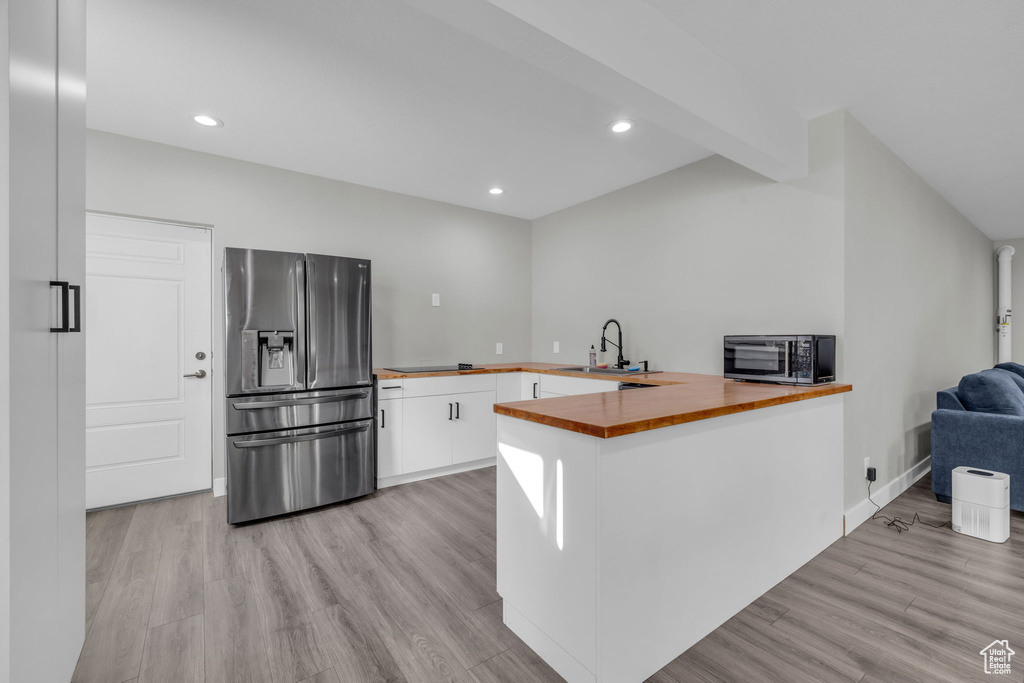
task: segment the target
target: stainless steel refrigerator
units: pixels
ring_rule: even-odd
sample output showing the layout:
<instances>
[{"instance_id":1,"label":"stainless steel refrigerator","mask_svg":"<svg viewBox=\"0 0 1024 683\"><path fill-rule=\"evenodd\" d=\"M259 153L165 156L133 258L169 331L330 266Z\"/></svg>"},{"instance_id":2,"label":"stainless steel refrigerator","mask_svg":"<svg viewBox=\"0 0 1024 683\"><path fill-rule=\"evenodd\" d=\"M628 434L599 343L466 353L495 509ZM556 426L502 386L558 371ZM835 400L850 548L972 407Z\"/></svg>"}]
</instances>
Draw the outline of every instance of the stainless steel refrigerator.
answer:
<instances>
[{"instance_id":1,"label":"stainless steel refrigerator","mask_svg":"<svg viewBox=\"0 0 1024 683\"><path fill-rule=\"evenodd\" d=\"M376 488L375 440L370 315L370 261L321 255L226 248L224 266L225 318L225 405L228 523L238 523L328 504L367 494Z\"/></svg>"}]
</instances>

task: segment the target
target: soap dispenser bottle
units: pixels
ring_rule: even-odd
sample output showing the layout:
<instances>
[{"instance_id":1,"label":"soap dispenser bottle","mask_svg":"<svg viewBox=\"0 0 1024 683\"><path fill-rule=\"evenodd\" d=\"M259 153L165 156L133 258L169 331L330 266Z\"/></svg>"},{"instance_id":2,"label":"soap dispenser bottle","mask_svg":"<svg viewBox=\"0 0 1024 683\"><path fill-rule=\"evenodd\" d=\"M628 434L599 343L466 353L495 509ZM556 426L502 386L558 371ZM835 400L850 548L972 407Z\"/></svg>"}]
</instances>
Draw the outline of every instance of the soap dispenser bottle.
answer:
<instances>
[{"instance_id":1,"label":"soap dispenser bottle","mask_svg":"<svg viewBox=\"0 0 1024 683\"><path fill-rule=\"evenodd\" d=\"M592 344L590 348L589 355L589 366L593 367L597 365L597 353L594 345Z\"/></svg>"}]
</instances>

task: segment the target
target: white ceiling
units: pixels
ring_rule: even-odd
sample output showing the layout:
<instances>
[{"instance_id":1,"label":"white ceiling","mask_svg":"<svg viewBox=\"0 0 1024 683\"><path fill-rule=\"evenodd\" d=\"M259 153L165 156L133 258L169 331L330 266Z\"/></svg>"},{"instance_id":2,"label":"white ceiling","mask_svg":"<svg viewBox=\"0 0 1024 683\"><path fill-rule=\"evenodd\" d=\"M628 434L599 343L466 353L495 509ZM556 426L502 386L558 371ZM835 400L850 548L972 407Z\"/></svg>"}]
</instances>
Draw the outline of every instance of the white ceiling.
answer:
<instances>
[{"instance_id":1,"label":"white ceiling","mask_svg":"<svg viewBox=\"0 0 1024 683\"><path fill-rule=\"evenodd\" d=\"M709 151L644 121L627 137L612 136L607 124L631 112L623 104L601 100L396 0L88 0L88 124L91 128L524 218L533 219L711 155ZM204 129L191 121L192 114L208 111L225 122L224 128ZM497 184L506 193L494 198L487 190Z\"/></svg>"},{"instance_id":2,"label":"white ceiling","mask_svg":"<svg viewBox=\"0 0 1024 683\"><path fill-rule=\"evenodd\" d=\"M642 107L627 96L599 96L521 56L515 47L502 49L397 0L90 0L88 4L88 126L96 129L525 218L532 219L708 156L712 152L634 113ZM773 0L644 0L651 6L807 119L844 107L992 238L1024 237L1024 4L1017 0ZM506 41L530 40L530 52L578 65L553 38L547 46L509 14L502 29ZM627 136L611 136L605 126L621 116L637 119L639 126ZM225 120L224 128L201 129L189 117L204 111ZM486 193L495 184L507 189L499 198Z\"/></svg>"},{"instance_id":3,"label":"white ceiling","mask_svg":"<svg viewBox=\"0 0 1024 683\"><path fill-rule=\"evenodd\" d=\"M844 107L987 235L994 239L1024 237L1024 1L1009 0L753 0L645 0L715 52L757 80L770 83L807 119Z\"/></svg>"}]
</instances>

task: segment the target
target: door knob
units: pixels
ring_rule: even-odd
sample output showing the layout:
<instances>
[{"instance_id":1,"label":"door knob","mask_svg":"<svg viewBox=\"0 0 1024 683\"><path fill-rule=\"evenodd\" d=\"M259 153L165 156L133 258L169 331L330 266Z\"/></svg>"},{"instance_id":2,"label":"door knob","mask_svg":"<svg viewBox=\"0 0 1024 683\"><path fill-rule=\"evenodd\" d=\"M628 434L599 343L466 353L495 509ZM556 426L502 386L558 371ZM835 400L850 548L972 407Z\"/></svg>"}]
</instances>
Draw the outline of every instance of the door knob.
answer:
<instances>
[{"instance_id":1,"label":"door knob","mask_svg":"<svg viewBox=\"0 0 1024 683\"><path fill-rule=\"evenodd\" d=\"M188 378L192 377L193 378L200 378L198 379L204 378L207 374L205 370L201 369L193 373L183 375L183 377Z\"/></svg>"}]
</instances>

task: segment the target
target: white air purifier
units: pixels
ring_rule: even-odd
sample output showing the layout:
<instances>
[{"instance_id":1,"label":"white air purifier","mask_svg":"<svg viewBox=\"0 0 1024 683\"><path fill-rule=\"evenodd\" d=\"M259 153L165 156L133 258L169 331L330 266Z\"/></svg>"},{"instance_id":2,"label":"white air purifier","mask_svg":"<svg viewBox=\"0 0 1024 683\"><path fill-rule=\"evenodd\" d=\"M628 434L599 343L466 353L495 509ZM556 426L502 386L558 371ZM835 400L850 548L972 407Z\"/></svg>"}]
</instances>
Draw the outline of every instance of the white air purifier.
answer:
<instances>
[{"instance_id":1,"label":"white air purifier","mask_svg":"<svg viewBox=\"0 0 1024 683\"><path fill-rule=\"evenodd\" d=\"M1009 501L1010 478L1008 474L963 466L952 469L952 529L956 532L993 542L1002 543L1008 539L1010 514Z\"/></svg>"}]
</instances>

